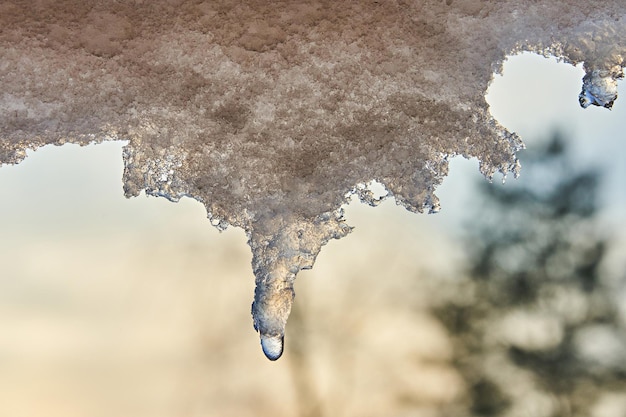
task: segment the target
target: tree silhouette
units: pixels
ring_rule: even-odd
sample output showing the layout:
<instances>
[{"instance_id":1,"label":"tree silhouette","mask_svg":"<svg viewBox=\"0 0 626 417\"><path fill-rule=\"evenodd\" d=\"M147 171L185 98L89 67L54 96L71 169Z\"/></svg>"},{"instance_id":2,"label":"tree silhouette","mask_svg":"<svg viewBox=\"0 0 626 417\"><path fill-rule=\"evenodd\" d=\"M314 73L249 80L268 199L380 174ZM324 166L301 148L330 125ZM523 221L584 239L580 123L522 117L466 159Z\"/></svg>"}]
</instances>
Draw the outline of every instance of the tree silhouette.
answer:
<instances>
[{"instance_id":1,"label":"tree silhouette","mask_svg":"<svg viewBox=\"0 0 626 417\"><path fill-rule=\"evenodd\" d=\"M596 217L600 174L597 169L577 168L562 136L556 134L538 150L525 152L522 159L525 180L506 187L483 183L480 187L484 205L468 227L468 245L470 256L468 278L459 278L457 297L450 297L435 308L435 314L451 333L455 350L455 365L466 380L468 388L463 404L445 412L450 415L494 416L517 415L548 416L589 416L596 403L611 392L626 392L626 330L620 321L612 288L602 272L601 265L610 243L598 230Z\"/></svg>"}]
</instances>

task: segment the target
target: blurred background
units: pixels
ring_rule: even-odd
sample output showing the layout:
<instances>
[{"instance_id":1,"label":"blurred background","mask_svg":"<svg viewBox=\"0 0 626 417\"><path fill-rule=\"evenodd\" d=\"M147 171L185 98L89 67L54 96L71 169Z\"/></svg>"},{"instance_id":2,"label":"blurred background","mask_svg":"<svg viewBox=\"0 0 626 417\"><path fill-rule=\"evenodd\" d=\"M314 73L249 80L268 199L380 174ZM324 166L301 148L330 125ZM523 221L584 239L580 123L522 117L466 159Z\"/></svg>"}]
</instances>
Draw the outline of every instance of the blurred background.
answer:
<instances>
[{"instance_id":1,"label":"blurred background","mask_svg":"<svg viewBox=\"0 0 626 417\"><path fill-rule=\"evenodd\" d=\"M297 297L287 330L285 355L277 362L269 362L263 355L249 313L255 285L244 231L230 228L221 234L209 224L202 204L186 198L175 204L163 199L142 197L127 200L123 197L121 141L88 146L46 147L31 153L19 166L2 166L0 176L0 417L31 417L344 416L565 416L626 417L626 186L624 82L613 111L579 108L577 99L583 70L525 53L507 60L503 76L496 76L488 95L494 117L510 130L518 132L527 144L521 178L496 178L491 185L479 174L477 160L453 159L449 177L438 190L443 209L437 215L413 215L388 200L375 209L354 201L346 207L347 222L356 228L350 236L325 246L312 270L299 273L296 285Z\"/></svg>"}]
</instances>

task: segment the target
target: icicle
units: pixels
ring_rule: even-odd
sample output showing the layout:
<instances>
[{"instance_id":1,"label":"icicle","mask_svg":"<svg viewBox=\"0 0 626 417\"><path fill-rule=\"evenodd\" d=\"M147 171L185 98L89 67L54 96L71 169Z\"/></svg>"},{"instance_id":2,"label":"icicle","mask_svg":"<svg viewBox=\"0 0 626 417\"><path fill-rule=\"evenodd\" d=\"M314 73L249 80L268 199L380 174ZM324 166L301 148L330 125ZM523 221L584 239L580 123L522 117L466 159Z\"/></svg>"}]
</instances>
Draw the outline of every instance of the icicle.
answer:
<instances>
[{"instance_id":1,"label":"icicle","mask_svg":"<svg viewBox=\"0 0 626 417\"><path fill-rule=\"evenodd\" d=\"M310 220L300 219L289 222L277 221L269 222L276 231L254 232L250 234L249 241L253 254L252 262L256 284L254 300L251 311L255 330L259 332L263 353L271 360L277 360L283 353L286 325L295 296L293 286L297 273L303 269L310 269L323 245L333 238L340 238L348 234L352 229L344 223L342 209L322 215Z\"/></svg>"},{"instance_id":2,"label":"icicle","mask_svg":"<svg viewBox=\"0 0 626 417\"><path fill-rule=\"evenodd\" d=\"M279 359L283 352L285 327L295 296L293 285L296 274L289 271L288 260L284 258L273 262L262 259L263 267L255 268L256 280L256 285L254 301L252 305L252 316L255 330L259 332L263 351L267 358L273 361Z\"/></svg>"}]
</instances>

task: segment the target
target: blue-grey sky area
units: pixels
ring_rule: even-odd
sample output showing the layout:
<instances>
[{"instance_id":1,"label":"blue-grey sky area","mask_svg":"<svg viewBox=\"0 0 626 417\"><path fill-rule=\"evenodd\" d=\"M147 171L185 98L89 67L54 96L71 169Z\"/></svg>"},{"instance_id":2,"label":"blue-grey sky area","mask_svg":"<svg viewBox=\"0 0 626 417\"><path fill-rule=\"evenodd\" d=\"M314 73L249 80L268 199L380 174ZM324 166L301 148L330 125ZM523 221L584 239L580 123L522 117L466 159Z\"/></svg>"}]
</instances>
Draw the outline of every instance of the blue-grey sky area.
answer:
<instances>
[{"instance_id":1,"label":"blue-grey sky area","mask_svg":"<svg viewBox=\"0 0 626 417\"><path fill-rule=\"evenodd\" d=\"M626 105L623 99L626 95L626 86L623 82L619 83L619 98L611 111L597 107L582 109L578 103L578 95L584 73L582 68L560 63L554 58L548 58L528 53L509 57L505 63L503 73L495 76L487 95L492 114L506 128L519 134L523 139L528 149L532 149L536 143L549 137L555 130L563 133L581 166L596 166L601 168L604 174L601 197L602 215L606 221L626 232L626 188L623 184L626 173L626 160L624 156L626 149ZM462 217L467 207L466 199L471 198L469 176L478 180L480 176L477 171L478 162L455 158L451 164L450 175L440 188L438 194L442 200L442 218L448 211L453 218ZM494 183L500 182L502 177L495 177ZM512 178L507 178L507 182L516 181ZM523 166L520 179L524 178Z\"/></svg>"},{"instance_id":2,"label":"blue-grey sky area","mask_svg":"<svg viewBox=\"0 0 626 417\"><path fill-rule=\"evenodd\" d=\"M582 165L591 165L603 167L606 174L606 182L603 197L603 203L607 210L617 209L616 215L626 212L626 189L623 185L623 181L626 176L626 159L622 157L626 148L626 106L623 99L626 95L626 86L622 81L619 85L619 98L611 111L597 107L584 109L579 106L577 97L581 80L584 74L581 66L575 67L562 63L555 63L555 58L546 58L526 53L520 56L511 57L505 67L505 76L497 76L489 91L487 98L491 105L494 117L511 130L518 132L524 139L528 147L532 147L534 142L550 135L551 131L560 130L572 145L574 152Z\"/></svg>"}]
</instances>

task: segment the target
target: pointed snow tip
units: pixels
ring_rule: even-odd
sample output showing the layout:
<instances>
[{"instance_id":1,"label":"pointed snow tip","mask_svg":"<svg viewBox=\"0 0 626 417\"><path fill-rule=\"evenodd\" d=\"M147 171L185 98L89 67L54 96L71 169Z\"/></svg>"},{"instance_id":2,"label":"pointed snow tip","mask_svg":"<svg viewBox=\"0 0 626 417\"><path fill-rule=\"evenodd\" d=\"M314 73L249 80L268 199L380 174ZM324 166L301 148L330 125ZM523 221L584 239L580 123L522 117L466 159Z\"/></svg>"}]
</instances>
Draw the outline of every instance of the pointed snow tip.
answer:
<instances>
[{"instance_id":1,"label":"pointed snow tip","mask_svg":"<svg viewBox=\"0 0 626 417\"><path fill-rule=\"evenodd\" d=\"M261 335L261 345L264 353L267 358L272 361L275 361L281 357L283 352L284 340L284 336L280 335Z\"/></svg>"}]
</instances>

